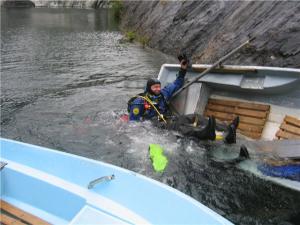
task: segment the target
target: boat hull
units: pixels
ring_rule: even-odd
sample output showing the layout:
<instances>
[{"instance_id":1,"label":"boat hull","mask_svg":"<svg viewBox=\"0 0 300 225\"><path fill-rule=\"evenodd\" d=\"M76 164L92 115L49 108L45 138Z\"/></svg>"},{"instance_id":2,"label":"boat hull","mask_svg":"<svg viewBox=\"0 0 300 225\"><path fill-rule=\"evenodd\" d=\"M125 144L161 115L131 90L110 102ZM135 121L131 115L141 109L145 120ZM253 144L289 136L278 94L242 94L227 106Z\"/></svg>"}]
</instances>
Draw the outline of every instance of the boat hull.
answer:
<instances>
[{"instance_id":1,"label":"boat hull","mask_svg":"<svg viewBox=\"0 0 300 225\"><path fill-rule=\"evenodd\" d=\"M228 65L208 73L199 79L198 83L204 83L214 90L223 90L233 92L265 94L278 94L286 92L297 87L300 83L300 69L283 68L275 67L242 66L234 66ZM159 78L164 85L174 79L175 75L179 68L179 65L169 64L164 64L160 71ZM187 77L188 80L193 78L206 69L210 67L210 65L193 65L193 67L188 70Z\"/></svg>"},{"instance_id":2,"label":"boat hull","mask_svg":"<svg viewBox=\"0 0 300 225\"><path fill-rule=\"evenodd\" d=\"M253 134L252 130L258 129L252 125L246 128L251 131L249 137L257 136L256 139L268 140L272 140L276 138L276 134L280 127L286 115L293 117L298 118L300 114L300 90L298 89L300 80L300 69L272 67L244 66L225 66L220 69L216 69L202 77L199 81L191 85L174 98L171 102L172 109L179 114L191 114L196 113L201 115L205 114L209 100L211 99L221 101L234 101L244 103L248 103L261 104L271 106L266 118L262 118L258 123L262 126L259 136ZM158 78L164 86L174 81L179 69L179 65L171 64L164 64L161 68ZM193 67L187 71L186 80L191 80L210 66L208 65L193 65ZM239 114L239 109L229 111L219 108L212 112L226 118L233 117ZM248 109L257 120L256 107Z\"/></svg>"}]
</instances>

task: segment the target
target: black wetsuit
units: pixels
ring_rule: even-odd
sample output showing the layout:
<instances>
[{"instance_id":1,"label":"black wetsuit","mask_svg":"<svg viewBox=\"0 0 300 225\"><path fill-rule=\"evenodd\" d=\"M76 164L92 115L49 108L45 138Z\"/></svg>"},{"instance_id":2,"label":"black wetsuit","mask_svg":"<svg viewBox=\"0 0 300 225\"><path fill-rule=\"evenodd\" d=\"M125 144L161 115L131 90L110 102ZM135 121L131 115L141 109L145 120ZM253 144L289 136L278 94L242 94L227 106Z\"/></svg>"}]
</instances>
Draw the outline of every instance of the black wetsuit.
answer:
<instances>
[{"instance_id":1,"label":"black wetsuit","mask_svg":"<svg viewBox=\"0 0 300 225\"><path fill-rule=\"evenodd\" d=\"M230 128L231 127L224 124L216 124L214 118L210 118L209 120L204 117L200 115L194 114L188 114L190 115L174 116L170 116L167 120L167 124L162 121L158 121L157 119L153 119L152 121L155 126L165 129L178 131L185 136L194 137L201 140L215 140L216 135L215 130L227 132L223 140L227 143L235 143L236 139L235 134L235 130L233 135ZM196 127L193 125L196 119L197 123Z\"/></svg>"}]
</instances>

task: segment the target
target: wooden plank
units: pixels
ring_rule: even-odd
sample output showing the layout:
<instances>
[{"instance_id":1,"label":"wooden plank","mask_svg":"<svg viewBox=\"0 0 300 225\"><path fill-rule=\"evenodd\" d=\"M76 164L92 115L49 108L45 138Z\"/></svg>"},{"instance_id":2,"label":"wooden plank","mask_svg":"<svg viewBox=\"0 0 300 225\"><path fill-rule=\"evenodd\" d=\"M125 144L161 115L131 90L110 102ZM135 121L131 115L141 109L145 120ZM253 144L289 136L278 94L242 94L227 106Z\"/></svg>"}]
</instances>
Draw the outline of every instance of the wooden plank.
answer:
<instances>
[{"instance_id":1,"label":"wooden plank","mask_svg":"<svg viewBox=\"0 0 300 225\"><path fill-rule=\"evenodd\" d=\"M235 108L231 106L226 106L213 104L208 102L207 106L205 107L210 110L215 111L230 113L234 113Z\"/></svg>"},{"instance_id":2,"label":"wooden plank","mask_svg":"<svg viewBox=\"0 0 300 225\"><path fill-rule=\"evenodd\" d=\"M300 136L281 130L278 130L276 134L276 138L277 137L280 139L300 139Z\"/></svg>"},{"instance_id":3,"label":"wooden plank","mask_svg":"<svg viewBox=\"0 0 300 225\"><path fill-rule=\"evenodd\" d=\"M239 116L240 118L240 122L247 124L262 126L264 126L266 121L266 119L262 118L264 119L260 118L261 119L251 117L243 116Z\"/></svg>"},{"instance_id":4,"label":"wooden plank","mask_svg":"<svg viewBox=\"0 0 300 225\"><path fill-rule=\"evenodd\" d=\"M270 106L268 105L253 103L244 102L227 100L215 99L209 99L209 100L204 113L205 116L213 116L217 119L221 121L231 122L236 116L240 116L240 123L238 129L241 133L249 137L256 139L260 139L268 115L270 110Z\"/></svg>"},{"instance_id":5,"label":"wooden plank","mask_svg":"<svg viewBox=\"0 0 300 225\"><path fill-rule=\"evenodd\" d=\"M226 113L220 112L215 112L210 110L206 110L204 114L204 115L208 117L209 116L213 116L217 119L221 120L222 121L230 122L238 115ZM260 126L264 126L266 119L259 118L255 118L246 116L239 115L240 121L241 122L247 124Z\"/></svg>"},{"instance_id":6,"label":"wooden plank","mask_svg":"<svg viewBox=\"0 0 300 225\"><path fill-rule=\"evenodd\" d=\"M17 208L10 204L2 200L1 201L1 209L7 212L24 221L25 222L35 225L35 224L40 225L50 225L47 222L37 217L22 210Z\"/></svg>"},{"instance_id":7,"label":"wooden plank","mask_svg":"<svg viewBox=\"0 0 300 225\"><path fill-rule=\"evenodd\" d=\"M25 225L27 224L23 223L20 221L16 219L2 213L1 212L0 219L0 223L6 225Z\"/></svg>"},{"instance_id":8,"label":"wooden plank","mask_svg":"<svg viewBox=\"0 0 300 225\"><path fill-rule=\"evenodd\" d=\"M214 105L209 103L207 106L207 109L214 111L230 113L233 113L239 115L252 116L250 117L262 118L266 117L268 113L266 112L254 110L246 109L236 108L225 106L218 105Z\"/></svg>"},{"instance_id":9,"label":"wooden plank","mask_svg":"<svg viewBox=\"0 0 300 225\"><path fill-rule=\"evenodd\" d=\"M208 102L209 103L221 105L236 107L244 108L249 109L255 109L261 111L269 111L270 109L270 105L267 105L255 103L251 103L238 101L232 100L228 100L214 99L210 98Z\"/></svg>"},{"instance_id":10,"label":"wooden plank","mask_svg":"<svg viewBox=\"0 0 300 225\"><path fill-rule=\"evenodd\" d=\"M264 126L263 125L259 125L243 123L240 119L240 123L238 129L250 132L257 132L261 134L262 131ZM220 120L223 121L231 121L234 117L235 116L225 113L209 111L210 110L206 111L205 116L211 116L211 115L215 116L215 118ZM229 118L231 117L233 118L228 120L227 118Z\"/></svg>"},{"instance_id":11,"label":"wooden plank","mask_svg":"<svg viewBox=\"0 0 300 225\"><path fill-rule=\"evenodd\" d=\"M299 135L300 137L300 128L298 128L294 126L288 124L284 122L285 123L281 124L280 128L283 130L288 131L286 132L292 133L296 135Z\"/></svg>"},{"instance_id":12,"label":"wooden plank","mask_svg":"<svg viewBox=\"0 0 300 225\"><path fill-rule=\"evenodd\" d=\"M289 124L293 125L300 128L300 120L294 117L288 116L289 115L285 116L284 121L285 121Z\"/></svg>"},{"instance_id":13,"label":"wooden plank","mask_svg":"<svg viewBox=\"0 0 300 225\"><path fill-rule=\"evenodd\" d=\"M249 132L240 130L239 132L245 136L255 139L260 139L261 137L261 133L253 132Z\"/></svg>"},{"instance_id":14,"label":"wooden plank","mask_svg":"<svg viewBox=\"0 0 300 225\"><path fill-rule=\"evenodd\" d=\"M235 109L234 113L239 115L252 116L250 117L261 118L266 118L268 114L268 112L258 111L246 109L242 109L238 108L239 109Z\"/></svg>"},{"instance_id":15,"label":"wooden plank","mask_svg":"<svg viewBox=\"0 0 300 225\"><path fill-rule=\"evenodd\" d=\"M236 115L220 112L215 112L210 110L206 110L204 115L208 117L209 116L213 116L220 120L225 121L232 121L235 116Z\"/></svg>"},{"instance_id":16,"label":"wooden plank","mask_svg":"<svg viewBox=\"0 0 300 225\"><path fill-rule=\"evenodd\" d=\"M206 110L204 114L205 116L209 116L213 115L214 116L218 119L224 121L231 122L236 115L229 114L229 113L218 112L214 112L210 110ZM264 126L266 119L257 118L245 116L239 115L240 121L240 122L253 125Z\"/></svg>"},{"instance_id":17,"label":"wooden plank","mask_svg":"<svg viewBox=\"0 0 300 225\"><path fill-rule=\"evenodd\" d=\"M284 138L284 132L280 129L276 132L275 136L279 139L286 139L288 138Z\"/></svg>"},{"instance_id":18,"label":"wooden plank","mask_svg":"<svg viewBox=\"0 0 300 225\"><path fill-rule=\"evenodd\" d=\"M238 129L241 130L245 131L250 132L262 133L263 127L263 126L252 125L241 123L239 123Z\"/></svg>"}]
</instances>

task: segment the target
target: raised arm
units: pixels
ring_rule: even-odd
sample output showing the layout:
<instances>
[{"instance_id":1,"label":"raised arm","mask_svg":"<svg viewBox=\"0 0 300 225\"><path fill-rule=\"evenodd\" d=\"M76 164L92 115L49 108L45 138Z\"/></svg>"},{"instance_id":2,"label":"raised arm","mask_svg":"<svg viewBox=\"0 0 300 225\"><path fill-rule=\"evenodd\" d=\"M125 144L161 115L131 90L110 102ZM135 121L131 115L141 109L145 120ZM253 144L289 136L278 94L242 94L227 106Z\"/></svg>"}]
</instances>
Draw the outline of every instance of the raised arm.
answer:
<instances>
[{"instance_id":1,"label":"raised arm","mask_svg":"<svg viewBox=\"0 0 300 225\"><path fill-rule=\"evenodd\" d=\"M174 93L182 87L184 83L184 79L186 74L186 70L188 65L187 61L183 59L181 62L181 67L178 73L177 72L177 77L175 81L172 83L164 87L161 91L161 92L164 96L166 101L167 101L171 98Z\"/></svg>"}]
</instances>

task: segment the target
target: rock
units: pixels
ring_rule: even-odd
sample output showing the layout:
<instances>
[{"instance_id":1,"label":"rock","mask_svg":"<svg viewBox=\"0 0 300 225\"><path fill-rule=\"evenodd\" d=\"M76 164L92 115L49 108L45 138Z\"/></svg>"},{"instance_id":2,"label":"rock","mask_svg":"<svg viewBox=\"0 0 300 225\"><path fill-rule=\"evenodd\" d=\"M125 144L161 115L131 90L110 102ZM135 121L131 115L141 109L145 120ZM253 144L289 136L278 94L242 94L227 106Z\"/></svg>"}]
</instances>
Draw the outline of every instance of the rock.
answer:
<instances>
[{"instance_id":1,"label":"rock","mask_svg":"<svg viewBox=\"0 0 300 225\"><path fill-rule=\"evenodd\" d=\"M70 8L109 8L112 1L108 0L30 0L32 1L26 0L0 0L1 6L2 7L40 7L59 8L63 7Z\"/></svg>"},{"instance_id":2,"label":"rock","mask_svg":"<svg viewBox=\"0 0 300 225\"><path fill-rule=\"evenodd\" d=\"M198 63L212 63L234 48L247 40L248 36L255 36L256 40L252 43L250 47L244 49L234 56L227 60L225 64L253 65L270 66L293 67L300 68L300 2L296 1L145 1L141 2L135 1L125 1L122 19L122 28L132 30L143 36L149 37L149 46L175 56L182 50L193 56L193 62Z\"/></svg>"},{"instance_id":3,"label":"rock","mask_svg":"<svg viewBox=\"0 0 300 225\"><path fill-rule=\"evenodd\" d=\"M1 2L1 7L12 8L10 7L19 8L26 8L35 7L35 5L32 1L26 0L4 0L2 1Z\"/></svg>"}]
</instances>

